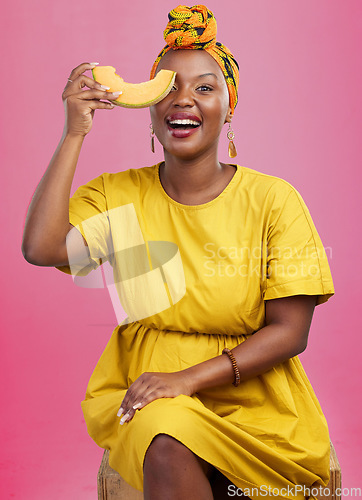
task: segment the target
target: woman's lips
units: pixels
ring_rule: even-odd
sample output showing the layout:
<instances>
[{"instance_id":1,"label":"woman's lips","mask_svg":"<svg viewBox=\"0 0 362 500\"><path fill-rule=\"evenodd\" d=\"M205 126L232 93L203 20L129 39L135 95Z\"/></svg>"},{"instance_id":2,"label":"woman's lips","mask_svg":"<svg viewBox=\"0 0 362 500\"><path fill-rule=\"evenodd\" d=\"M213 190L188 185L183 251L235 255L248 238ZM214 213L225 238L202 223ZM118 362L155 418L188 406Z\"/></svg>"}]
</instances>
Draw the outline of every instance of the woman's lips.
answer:
<instances>
[{"instance_id":1,"label":"woman's lips","mask_svg":"<svg viewBox=\"0 0 362 500\"><path fill-rule=\"evenodd\" d=\"M201 125L196 127L184 128L172 128L168 123L168 129L171 133L172 136L178 138L184 138L189 136L196 132L200 127Z\"/></svg>"},{"instance_id":2,"label":"woman's lips","mask_svg":"<svg viewBox=\"0 0 362 500\"><path fill-rule=\"evenodd\" d=\"M180 138L184 138L188 137L196 132L200 128L201 124L201 119L197 116L189 112L181 111L170 114L166 119L167 126L169 131L173 137ZM194 122L188 124L187 122ZM196 123L199 125L195 127Z\"/></svg>"}]
</instances>

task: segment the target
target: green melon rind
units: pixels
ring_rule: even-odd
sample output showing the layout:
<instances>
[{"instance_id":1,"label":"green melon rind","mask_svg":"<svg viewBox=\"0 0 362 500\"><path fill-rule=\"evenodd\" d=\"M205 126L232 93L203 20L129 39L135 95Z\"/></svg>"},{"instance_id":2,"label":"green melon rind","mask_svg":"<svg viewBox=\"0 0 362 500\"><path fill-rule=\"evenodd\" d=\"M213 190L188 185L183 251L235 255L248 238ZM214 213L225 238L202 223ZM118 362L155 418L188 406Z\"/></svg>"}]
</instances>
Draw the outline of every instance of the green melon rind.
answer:
<instances>
[{"instance_id":1,"label":"green melon rind","mask_svg":"<svg viewBox=\"0 0 362 500\"><path fill-rule=\"evenodd\" d=\"M156 104L165 98L170 92L174 83L176 76L176 72L174 72L168 85L162 94L150 101L144 103L136 104L130 104L114 100L109 101L111 102L115 105L122 107L129 108L139 108L137 109L149 107ZM92 75L94 80L96 80L95 75L93 69L92 70Z\"/></svg>"}]
</instances>

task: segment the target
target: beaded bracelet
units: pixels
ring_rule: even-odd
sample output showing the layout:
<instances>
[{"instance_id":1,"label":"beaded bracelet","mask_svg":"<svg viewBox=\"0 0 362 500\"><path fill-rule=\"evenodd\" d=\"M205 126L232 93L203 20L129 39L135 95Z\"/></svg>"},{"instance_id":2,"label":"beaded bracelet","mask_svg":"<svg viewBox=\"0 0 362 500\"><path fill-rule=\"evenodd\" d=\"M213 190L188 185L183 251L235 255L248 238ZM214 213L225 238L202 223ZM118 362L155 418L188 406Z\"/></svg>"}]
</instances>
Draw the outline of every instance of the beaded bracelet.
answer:
<instances>
[{"instance_id":1,"label":"beaded bracelet","mask_svg":"<svg viewBox=\"0 0 362 500\"><path fill-rule=\"evenodd\" d=\"M222 352L222 354L227 354L229 357L232 363L235 374L235 379L233 383L233 384L236 388L240 383L240 373L234 356L231 350L227 348L224 348Z\"/></svg>"}]
</instances>

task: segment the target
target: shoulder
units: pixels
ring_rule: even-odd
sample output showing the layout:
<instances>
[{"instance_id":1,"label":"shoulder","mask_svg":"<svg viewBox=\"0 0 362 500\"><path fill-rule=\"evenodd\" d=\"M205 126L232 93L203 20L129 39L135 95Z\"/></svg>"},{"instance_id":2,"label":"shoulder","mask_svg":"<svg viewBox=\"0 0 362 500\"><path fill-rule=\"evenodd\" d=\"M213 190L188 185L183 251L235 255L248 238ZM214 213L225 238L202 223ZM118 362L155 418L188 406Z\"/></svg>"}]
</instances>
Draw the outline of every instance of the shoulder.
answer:
<instances>
[{"instance_id":1,"label":"shoulder","mask_svg":"<svg viewBox=\"0 0 362 500\"><path fill-rule=\"evenodd\" d=\"M298 190L289 182L279 177L269 174L264 173L244 166L242 168L242 180L241 184L242 188L257 198L276 205L284 204L289 198L299 202L303 202L302 198Z\"/></svg>"},{"instance_id":2,"label":"shoulder","mask_svg":"<svg viewBox=\"0 0 362 500\"><path fill-rule=\"evenodd\" d=\"M296 191L296 188L290 183L284 179L270 174L268 174L243 166L242 171L243 182L249 185L253 185L259 189L270 190L288 193L292 191Z\"/></svg>"},{"instance_id":3,"label":"shoulder","mask_svg":"<svg viewBox=\"0 0 362 500\"><path fill-rule=\"evenodd\" d=\"M133 187L138 188L143 185L147 185L153 181L157 170L157 165L148 166L137 168L132 168L122 171L115 173L103 173L101 176L104 184L105 190L122 190Z\"/></svg>"},{"instance_id":4,"label":"shoulder","mask_svg":"<svg viewBox=\"0 0 362 500\"><path fill-rule=\"evenodd\" d=\"M111 173L105 172L82 185L78 187L71 198L71 205L81 202L92 204L99 207L104 211L107 207L109 208L134 200L143 195L154 181L155 176L157 172L157 165L139 168L133 168L115 173Z\"/></svg>"},{"instance_id":5,"label":"shoulder","mask_svg":"<svg viewBox=\"0 0 362 500\"><path fill-rule=\"evenodd\" d=\"M120 198L126 195L134 196L147 190L154 181L157 171L158 164L155 165L137 168L132 168L114 173L105 172L87 182L87 183L78 187L74 193L73 198L82 197L102 197L112 204L119 202Z\"/></svg>"}]
</instances>

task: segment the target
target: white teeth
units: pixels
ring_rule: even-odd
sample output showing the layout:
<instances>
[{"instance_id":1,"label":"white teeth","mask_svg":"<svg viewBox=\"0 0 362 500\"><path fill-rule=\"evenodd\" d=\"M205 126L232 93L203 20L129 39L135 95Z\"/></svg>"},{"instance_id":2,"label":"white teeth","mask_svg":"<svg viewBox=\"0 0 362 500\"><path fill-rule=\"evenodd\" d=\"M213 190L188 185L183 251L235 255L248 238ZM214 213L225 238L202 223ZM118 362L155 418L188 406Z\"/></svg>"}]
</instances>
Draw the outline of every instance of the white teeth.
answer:
<instances>
[{"instance_id":1,"label":"white teeth","mask_svg":"<svg viewBox=\"0 0 362 500\"><path fill-rule=\"evenodd\" d=\"M200 122L188 119L179 119L175 120L169 121L170 124L185 125L196 125L196 126L200 125Z\"/></svg>"}]
</instances>

